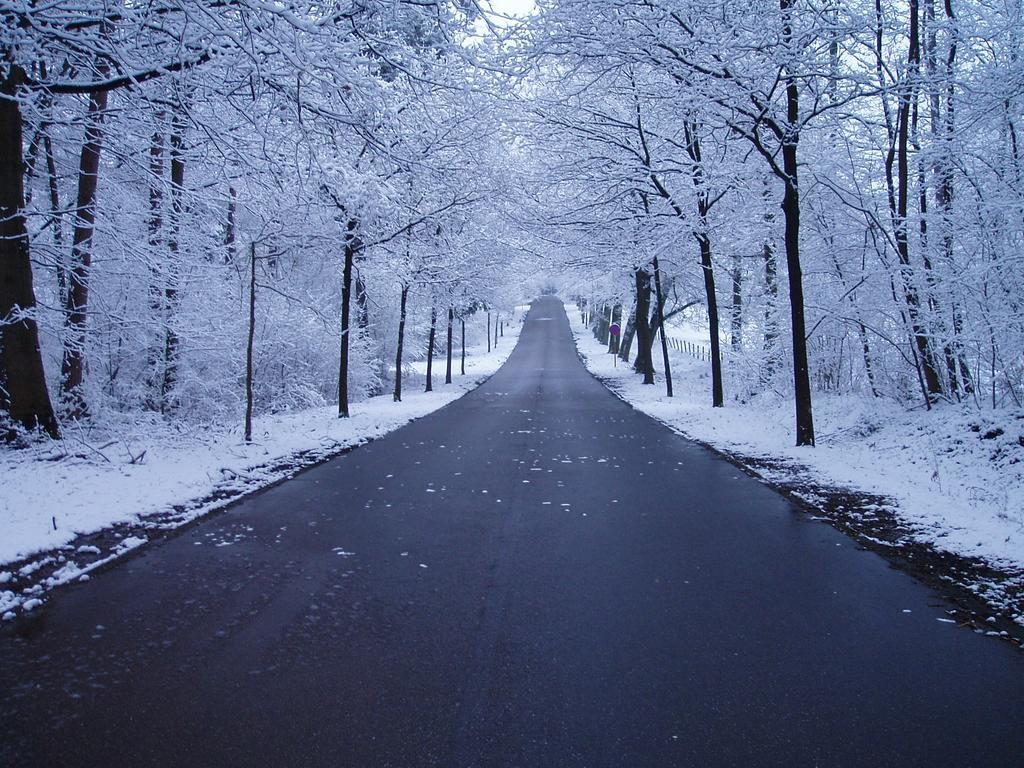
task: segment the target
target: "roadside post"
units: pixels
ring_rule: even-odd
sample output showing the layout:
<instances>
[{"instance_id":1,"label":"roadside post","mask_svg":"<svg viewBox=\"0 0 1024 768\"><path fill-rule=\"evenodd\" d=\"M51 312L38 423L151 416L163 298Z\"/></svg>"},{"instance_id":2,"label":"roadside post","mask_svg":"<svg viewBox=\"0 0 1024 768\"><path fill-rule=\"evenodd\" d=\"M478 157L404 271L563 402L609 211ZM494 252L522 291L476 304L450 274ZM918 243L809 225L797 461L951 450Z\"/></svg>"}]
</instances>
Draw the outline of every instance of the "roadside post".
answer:
<instances>
[{"instance_id":1,"label":"roadside post","mask_svg":"<svg viewBox=\"0 0 1024 768\"><path fill-rule=\"evenodd\" d=\"M614 349L612 353L613 355L613 367L617 367L618 351L618 337L619 339L621 329L619 324L612 322L609 327L609 334L614 340L616 342L612 345Z\"/></svg>"}]
</instances>

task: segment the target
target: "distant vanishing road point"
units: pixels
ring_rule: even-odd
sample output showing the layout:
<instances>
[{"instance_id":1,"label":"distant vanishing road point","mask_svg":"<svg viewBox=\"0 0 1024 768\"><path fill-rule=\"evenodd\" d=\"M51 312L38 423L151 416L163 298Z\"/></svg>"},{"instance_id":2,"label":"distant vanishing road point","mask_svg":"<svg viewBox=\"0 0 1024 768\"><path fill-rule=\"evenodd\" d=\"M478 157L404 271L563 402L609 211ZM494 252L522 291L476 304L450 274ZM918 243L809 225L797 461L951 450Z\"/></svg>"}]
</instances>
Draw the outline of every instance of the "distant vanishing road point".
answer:
<instances>
[{"instance_id":1,"label":"distant vanishing road point","mask_svg":"<svg viewBox=\"0 0 1024 768\"><path fill-rule=\"evenodd\" d=\"M0 631L0 766L321 766L363 768L762 766L1009 766L1024 765L1024 654L941 621L948 606L929 590L719 458L626 406L589 375L579 362L561 303L548 297L535 302L509 363L483 386L429 417L256 495L84 584L63 591L37 616Z\"/></svg>"}]
</instances>

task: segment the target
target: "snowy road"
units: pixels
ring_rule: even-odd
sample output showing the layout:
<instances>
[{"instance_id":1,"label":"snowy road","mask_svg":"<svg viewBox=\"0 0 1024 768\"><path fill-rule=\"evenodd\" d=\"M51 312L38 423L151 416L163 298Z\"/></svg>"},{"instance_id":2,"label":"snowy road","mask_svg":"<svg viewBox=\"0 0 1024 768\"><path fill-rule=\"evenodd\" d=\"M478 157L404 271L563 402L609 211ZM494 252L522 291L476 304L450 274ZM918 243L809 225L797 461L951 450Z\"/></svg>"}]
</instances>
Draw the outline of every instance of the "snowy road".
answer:
<instances>
[{"instance_id":1,"label":"snowy road","mask_svg":"<svg viewBox=\"0 0 1024 768\"><path fill-rule=\"evenodd\" d=\"M587 374L578 361L561 304L544 298L532 309L515 354L490 382L439 412L266 492L57 597L39 615L2 629L0 647L0 766L253 766L438 767L707 766L1019 765L1024 748L1019 702L1024 686L1024 656L1009 646L943 622L946 606L934 594L728 464L627 407Z\"/></svg>"}]
</instances>

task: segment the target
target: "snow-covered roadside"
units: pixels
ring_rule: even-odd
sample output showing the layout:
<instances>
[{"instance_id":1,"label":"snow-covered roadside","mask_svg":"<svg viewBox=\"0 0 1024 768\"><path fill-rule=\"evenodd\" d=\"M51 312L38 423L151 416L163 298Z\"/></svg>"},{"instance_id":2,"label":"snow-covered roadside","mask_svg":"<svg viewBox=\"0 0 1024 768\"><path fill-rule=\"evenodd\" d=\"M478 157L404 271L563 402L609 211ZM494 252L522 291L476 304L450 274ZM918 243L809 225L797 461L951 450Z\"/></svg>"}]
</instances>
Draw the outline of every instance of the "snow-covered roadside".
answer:
<instances>
[{"instance_id":1,"label":"snow-covered roadside","mask_svg":"<svg viewBox=\"0 0 1024 768\"><path fill-rule=\"evenodd\" d=\"M743 404L727 401L727 408L711 409L709 363L672 351L674 398L665 397L659 348L657 352L658 385L644 387L628 365L614 359L583 325L571 305L567 309L579 350L589 370L627 402L684 435L711 446L741 462L769 482L808 481L887 498L890 511L916 541L964 557L980 559L1024 584L1024 413L974 412L952 407L929 413L911 412L894 403L877 399L816 395L814 404L817 448L793 447L793 403L770 392ZM999 596L986 594L991 585L968 586L1001 609ZM1024 625L1024 614L1013 617Z\"/></svg>"},{"instance_id":2,"label":"snow-covered roadside","mask_svg":"<svg viewBox=\"0 0 1024 768\"><path fill-rule=\"evenodd\" d=\"M351 418L339 420L335 406L255 418L252 444L245 445L239 428L209 429L186 433L174 432L161 421L124 424L120 433L78 435L68 430L63 441L0 453L0 616L13 619L16 609L33 610L51 588L77 580L88 580L88 573L148 541L147 535L136 533L139 528L157 531L178 527L223 507L242 496L294 475L297 471L390 432L461 397L492 375L508 359L518 339L524 308L519 308L515 322L507 323L497 349L467 348L466 376L459 375L459 357L453 361L453 384L444 384L444 357L434 361L434 392L425 394L417 387L407 386L401 403L394 403L390 393L351 405ZM109 548L82 541L82 534L113 530Z\"/></svg>"}]
</instances>

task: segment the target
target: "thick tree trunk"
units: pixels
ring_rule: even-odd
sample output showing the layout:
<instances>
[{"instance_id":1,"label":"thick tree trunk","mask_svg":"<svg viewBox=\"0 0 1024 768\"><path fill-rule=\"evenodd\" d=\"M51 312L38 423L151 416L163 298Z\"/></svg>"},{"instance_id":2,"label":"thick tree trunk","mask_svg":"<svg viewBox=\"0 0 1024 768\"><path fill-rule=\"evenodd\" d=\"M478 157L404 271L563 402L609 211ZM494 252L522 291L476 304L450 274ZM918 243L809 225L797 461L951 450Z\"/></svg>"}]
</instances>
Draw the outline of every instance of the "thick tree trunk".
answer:
<instances>
[{"instance_id":1,"label":"thick tree trunk","mask_svg":"<svg viewBox=\"0 0 1024 768\"><path fill-rule=\"evenodd\" d=\"M405 330L407 314L407 301L409 289L408 285L403 284L401 291L399 320L396 356L394 390L393 398L395 402L400 402L402 393L402 377L403 353Z\"/></svg>"},{"instance_id":2,"label":"thick tree trunk","mask_svg":"<svg viewBox=\"0 0 1024 768\"><path fill-rule=\"evenodd\" d=\"M447 337L447 348L445 384L452 384L452 364L453 342L454 308L450 306L448 310Z\"/></svg>"},{"instance_id":3,"label":"thick tree trunk","mask_svg":"<svg viewBox=\"0 0 1024 768\"><path fill-rule=\"evenodd\" d=\"M434 351L436 336L436 322L437 318L436 307L432 305L431 309L430 324L427 355L426 382L425 391L430 393L433 389L432 382L432 370Z\"/></svg>"},{"instance_id":4,"label":"thick tree trunk","mask_svg":"<svg viewBox=\"0 0 1024 768\"><path fill-rule=\"evenodd\" d=\"M661 344L667 397L673 397L673 386L665 323L664 304L664 293L662 289L662 285L659 261L656 255L653 259L653 265L655 281L657 306L657 316L661 339Z\"/></svg>"},{"instance_id":5,"label":"thick tree trunk","mask_svg":"<svg viewBox=\"0 0 1024 768\"><path fill-rule=\"evenodd\" d=\"M815 441L807 348L803 290L799 243L800 229L800 205L798 181L797 144L799 137L799 94L797 81L791 72L785 74L787 113L787 133L782 142L782 150L785 191L782 206L785 223L785 237L791 313L797 446L813 446ZM783 41L788 44L793 38L789 13L794 0L780 0L780 7L783 13Z\"/></svg>"},{"instance_id":6,"label":"thick tree trunk","mask_svg":"<svg viewBox=\"0 0 1024 768\"><path fill-rule=\"evenodd\" d=\"M352 287L352 274L355 254L357 246L357 239L356 230L359 224L355 219L350 217L347 222L344 244L344 259L342 289L341 331L341 345L338 390L339 404L338 403L339 419L350 416L349 407L348 377L349 373L350 325L350 311Z\"/></svg>"},{"instance_id":7,"label":"thick tree trunk","mask_svg":"<svg viewBox=\"0 0 1024 768\"><path fill-rule=\"evenodd\" d=\"M788 144L783 147L785 170L791 176L786 182L782 208L785 220L785 241L788 267L792 333L796 419L796 446L813 446L815 442L807 351L801 264L799 250L799 195L797 186L796 144Z\"/></svg>"},{"instance_id":8,"label":"thick tree trunk","mask_svg":"<svg viewBox=\"0 0 1024 768\"><path fill-rule=\"evenodd\" d=\"M634 363L634 371L643 375L643 384L655 384L653 362L651 357L652 341L652 336L649 324L650 298L650 289L651 275L645 268L637 267L634 274L635 278L636 304L634 315L634 324L637 341L638 350L636 359Z\"/></svg>"},{"instance_id":9,"label":"thick tree trunk","mask_svg":"<svg viewBox=\"0 0 1024 768\"><path fill-rule=\"evenodd\" d=\"M102 139L102 124L107 102L107 92L102 91L90 94L85 123L85 131L79 164L77 206L72 246L66 321L66 335L62 367L62 408L69 419L78 419L87 415L88 408L82 388L84 380L86 329L93 239L95 228L95 210Z\"/></svg>"},{"instance_id":10,"label":"thick tree trunk","mask_svg":"<svg viewBox=\"0 0 1024 768\"><path fill-rule=\"evenodd\" d=\"M12 420L28 428L40 427L53 437L59 437L59 430L47 389L35 313L36 308L29 240L24 213L22 121L18 94L25 72L11 62L7 75L0 83L0 410L6 411Z\"/></svg>"}]
</instances>

